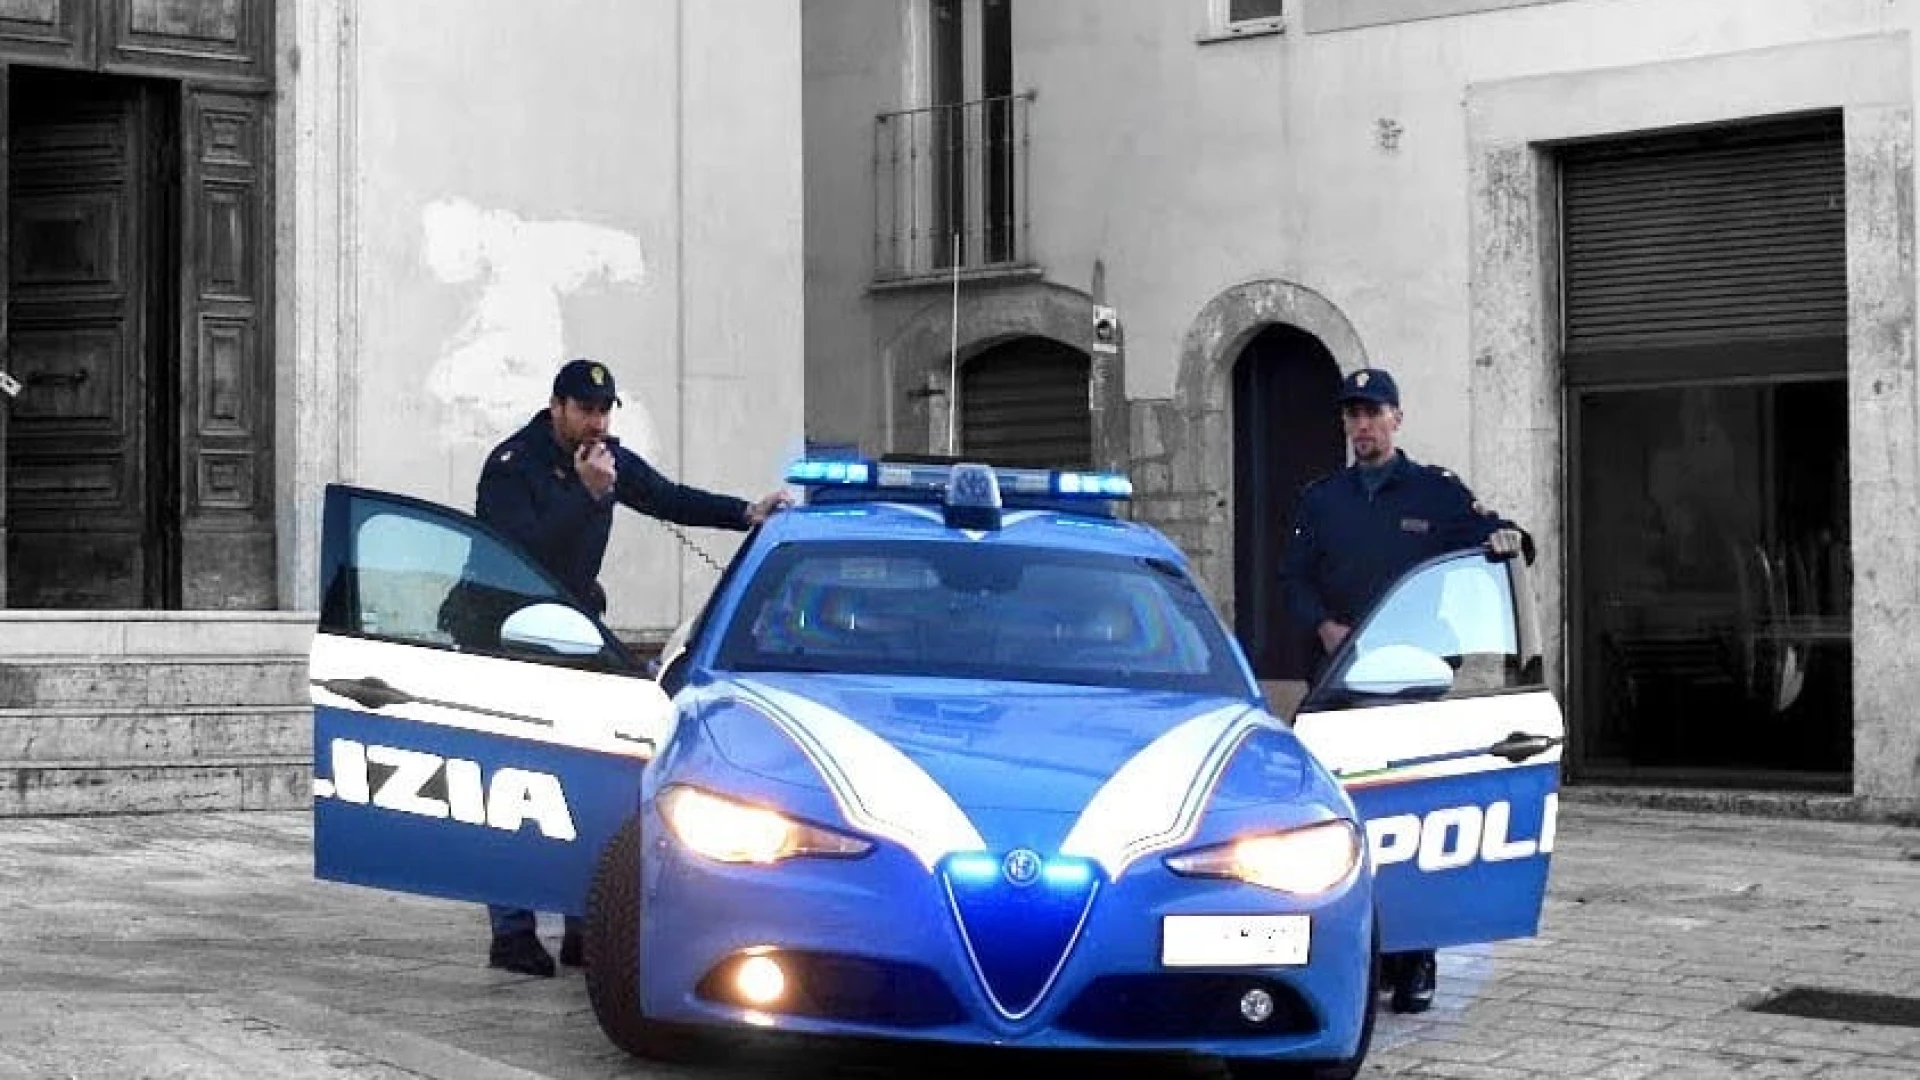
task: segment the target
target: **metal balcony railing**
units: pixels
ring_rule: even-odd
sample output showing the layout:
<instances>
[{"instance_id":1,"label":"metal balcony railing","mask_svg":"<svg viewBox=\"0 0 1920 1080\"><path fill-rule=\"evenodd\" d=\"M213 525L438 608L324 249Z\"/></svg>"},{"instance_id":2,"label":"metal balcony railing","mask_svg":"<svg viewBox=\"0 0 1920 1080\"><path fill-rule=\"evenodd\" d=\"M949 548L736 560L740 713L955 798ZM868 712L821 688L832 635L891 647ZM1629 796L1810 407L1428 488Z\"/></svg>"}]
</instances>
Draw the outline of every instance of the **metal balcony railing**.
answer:
<instances>
[{"instance_id":1,"label":"metal balcony railing","mask_svg":"<svg viewBox=\"0 0 1920 1080\"><path fill-rule=\"evenodd\" d=\"M888 281L947 274L957 266L963 271L1027 266L1030 225L1029 202L1030 116L1034 94L1027 93L885 113L877 116L874 141L875 218L874 249L875 280Z\"/></svg>"}]
</instances>

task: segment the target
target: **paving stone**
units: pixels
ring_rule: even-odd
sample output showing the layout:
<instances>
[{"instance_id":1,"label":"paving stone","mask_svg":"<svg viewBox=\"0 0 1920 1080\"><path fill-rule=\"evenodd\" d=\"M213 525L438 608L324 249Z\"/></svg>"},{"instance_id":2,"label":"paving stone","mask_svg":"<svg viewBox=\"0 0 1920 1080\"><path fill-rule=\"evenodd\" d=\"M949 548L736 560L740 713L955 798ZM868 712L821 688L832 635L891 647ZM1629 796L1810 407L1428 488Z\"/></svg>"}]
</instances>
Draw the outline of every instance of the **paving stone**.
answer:
<instances>
[{"instance_id":1,"label":"paving stone","mask_svg":"<svg viewBox=\"0 0 1920 1080\"><path fill-rule=\"evenodd\" d=\"M521 979L484 968L485 918L479 906L395 895L313 880L309 813L303 810L6 819L0 836L0 1079L279 1076L341 1080L494 1080L810 1076L831 1080L979 1076L980 1058L942 1053L864 1058L753 1043L718 1068L672 1070L629 1061L596 1029L578 971L550 980ZM1911 1080L1920 1073L1920 1029L1754 1013L1748 1006L1789 986L1920 995L1920 859L1920 831L1889 825L1750 817L1585 803L1568 794L1539 937L1442 951L1437 1007L1418 1018L1382 1013L1365 1080L1674 1080ZM1159 1063L1137 1074L1170 1080L1219 1076L1207 1066ZM1079 1076L1071 1065L1008 1053L986 1069L1035 1067Z\"/></svg>"}]
</instances>

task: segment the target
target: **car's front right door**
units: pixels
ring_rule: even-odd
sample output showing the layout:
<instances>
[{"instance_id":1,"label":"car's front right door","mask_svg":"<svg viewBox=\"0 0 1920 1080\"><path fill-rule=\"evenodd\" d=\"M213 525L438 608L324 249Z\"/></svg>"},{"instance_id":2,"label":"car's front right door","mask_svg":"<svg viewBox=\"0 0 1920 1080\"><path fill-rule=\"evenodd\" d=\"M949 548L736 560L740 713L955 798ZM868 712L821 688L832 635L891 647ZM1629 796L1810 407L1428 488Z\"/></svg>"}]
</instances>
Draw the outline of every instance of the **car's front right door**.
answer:
<instances>
[{"instance_id":1,"label":"car's front right door","mask_svg":"<svg viewBox=\"0 0 1920 1080\"><path fill-rule=\"evenodd\" d=\"M1544 678L1526 573L1522 562L1465 550L1414 567L1396 583L1332 658L1295 717L1295 732L1344 783L1366 825L1374 871L1383 950L1390 953L1530 936L1537 931L1555 834L1564 717Z\"/></svg>"}]
</instances>

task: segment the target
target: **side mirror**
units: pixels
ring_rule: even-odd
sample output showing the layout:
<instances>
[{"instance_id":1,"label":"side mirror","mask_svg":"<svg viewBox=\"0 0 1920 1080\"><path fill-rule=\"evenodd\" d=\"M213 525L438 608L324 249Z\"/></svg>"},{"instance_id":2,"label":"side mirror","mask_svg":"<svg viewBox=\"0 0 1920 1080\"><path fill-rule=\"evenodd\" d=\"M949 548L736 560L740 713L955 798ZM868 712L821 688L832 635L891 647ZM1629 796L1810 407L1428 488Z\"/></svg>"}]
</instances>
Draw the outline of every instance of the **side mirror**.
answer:
<instances>
[{"instance_id":1,"label":"side mirror","mask_svg":"<svg viewBox=\"0 0 1920 1080\"><path fill-rule=\"evenodd\" d=\"M586 615L566 605L548 602L530 605L515 612L505 620L500 631L500 642L507 647L571 657L585 657L599 654L605 646L599 629Z\"/></svg>"},{"instance_id":2,"label":"side mirror","mask_svg":"<svg viewBox=\"0 0 1920 1080\"><path fill-rule=\"evenodd\" d=\"M1439 656L1411 645L1395 644L1367 650L1354 660L1340 681L1340 686L1353 693L1371 696L1389 696L1413 692L1437 696L1451 690L1454 670Z\"/></svg>"}]
</instances>

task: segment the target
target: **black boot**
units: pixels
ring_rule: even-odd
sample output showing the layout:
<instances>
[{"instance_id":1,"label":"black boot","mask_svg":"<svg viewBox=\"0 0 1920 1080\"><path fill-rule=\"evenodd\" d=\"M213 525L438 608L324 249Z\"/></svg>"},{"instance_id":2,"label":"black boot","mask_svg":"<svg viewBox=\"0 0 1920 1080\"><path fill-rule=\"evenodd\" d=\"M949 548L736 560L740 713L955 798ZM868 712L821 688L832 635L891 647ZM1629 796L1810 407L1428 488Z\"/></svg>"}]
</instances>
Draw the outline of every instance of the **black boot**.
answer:
<instances>
[{"instance_id":1,"label":"black boot","mask_svg":"<svg viewBox=\"0 0 1920 1080\"><path fill-rule=\"evenodd\" d=\"M571 926L564 932L558 959L562 965L578 968L586 966L582 934Z\"/></svg>"},{"instance_id":2,"label":"black boot","mask_svg":"<svg viewBox=\"0 0 1920 1080\"><path fill-rule=\"evenodd\" d=\"M1395 1013L1409 1014L1425 1012L1430 1008L1434 998L1437 982L1437 966L1435 956L1431 951L1405 955L1401 961L1390 1004Z\"/></svg>"},{"instance_id":3,"label":"black boot","mask_svg":"<svg viewBox=\"0 0 1920 1080\"><path fill-rule=\"evenodd\" d=\"M552 977L557 973L553 959L533 932L493 937L489 954L489 966L524 975L547 978Z\"/></svg>"}]
</instances>

